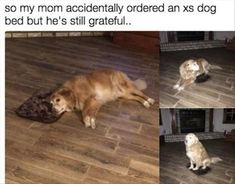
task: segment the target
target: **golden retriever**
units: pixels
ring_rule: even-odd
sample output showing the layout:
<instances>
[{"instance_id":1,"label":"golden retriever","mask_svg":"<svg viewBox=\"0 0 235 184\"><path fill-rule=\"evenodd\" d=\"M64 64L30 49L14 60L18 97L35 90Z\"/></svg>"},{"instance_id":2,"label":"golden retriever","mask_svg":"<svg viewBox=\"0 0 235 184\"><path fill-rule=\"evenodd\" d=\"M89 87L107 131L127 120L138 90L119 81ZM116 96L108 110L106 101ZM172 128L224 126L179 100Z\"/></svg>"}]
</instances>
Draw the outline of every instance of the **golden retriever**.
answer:
<instances>
[{"instance_id":1,"label":"golden retriever","mask_svg":"<svg viewBox=\"0 0 235 184\"><path fill-rule=\"evenodd\" d=\"M189 169L196 170L198 170L200 166L202 169L206 169L206 167L209 167L211 163L215 163L223 160L218 157L209 157L207 152L203 145L201 143L196 135L192 133L188 133L185 138L186 153L187 157L190 159L190 165ZM195 168L194 166L195 163Z\"/></svg>"},{"instance_id":2,"label":"golden retriever","mask_svg":"<svg viewBox=\"0 0 235 184\"><path fill-rule=\"evenodd\" d=\"M106 103L117 99L122 98L130 100L135 100L143 104L147 108L154 104L155 100L147 96L141 91L147 87L145 81L139 79L135 81L131 81L126 74L120 71L112 70L104 70L102 71L96 71L87 75L82 75L76 76L71 79L67 81L50 96L50 102L52 103L53 107L59 114L67 111L71 111L75 109L82 111L83 120L86 127L90 127L94 129L96 127L95 123L96 115L101 106Z\"/></svg>"},{"instance_id":3,"label":"golden retriever","mask_svg":"<svg viewBox=\"0 0 235 184\"><path fill-rule=\"evenodd\" d=\"M209 64L208 61L202 58L198 58L200 59L191 59L187 60L180 65L179 69L180 77L176 84L172 87L180 91L184 89L185 87L186 86L191 84L194 83L197 77L198 76L202 74L208 74L210 69L222 69L220 66L214 65Z\"/></svg>"}]
</instances>

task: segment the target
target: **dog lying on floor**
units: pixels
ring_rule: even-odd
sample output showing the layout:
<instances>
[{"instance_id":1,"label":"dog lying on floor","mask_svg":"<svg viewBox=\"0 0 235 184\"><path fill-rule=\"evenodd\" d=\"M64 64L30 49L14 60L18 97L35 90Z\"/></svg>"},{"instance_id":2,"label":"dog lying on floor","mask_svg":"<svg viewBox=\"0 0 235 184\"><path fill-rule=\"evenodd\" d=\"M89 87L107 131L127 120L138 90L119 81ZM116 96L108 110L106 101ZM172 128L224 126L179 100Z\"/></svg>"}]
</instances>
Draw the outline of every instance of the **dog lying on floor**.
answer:
<instances>
[{"instance_id":1,"label":"dog lying on floor","mask_svg":"<svg viewBox=\"0 0 235 184\"><path fill-rule=\"evenodd\" d=\"M67 81L58 89L50 96L50 101L58 114L65 112L71 111L75 109L82 111L82 116L86 127L90 127L94 130L96 126L95 123L96 115L98 111L102 105L108 102L113 101L119 98L123 98L129 100L135 100L143 104L147 108L154 104L155 100L145 95L141 90L143 90L147 87L146 83L142 80L131 81L126 74L120 71L112 70L104 70L102 71L96 71L90 74L77 76Z\"/></svg>"},{"instance_id":2,"label":"dog lying on floor","mask_svg":"<svg viewBox=\"0 0 235 184\"><path fill-rule=\"evenodd\" d=\"M222 69L220 66L214 65L209 64L208 61L202 58L198 58L200 59L191 59L187 60L180 65L179 69L180 77L176 84L172 87L180 91L186 88L184 87L193 83L197 80L197 77L201 75L208 75L210 69ZM209 79L209 77L207 77L205 78Z\"/></svg>"},{"instance_id":3,"label":"dog lying on floor","mask_svg":"<svg viewBox=\"0 0 235 184\"><path fill-rule=\"evenodd\" d=\"M210 166L211 163L216 163L223 160L218 157L209 157L207 152L203 145L201 143L196 135L192 133L188 133L185 138L186 154L187 156L190 160L190 165L189 169L196 170L198 170L201 166L203 170ZM195 163L195 168L194 166Z\"/></svg>"}]
</instances>

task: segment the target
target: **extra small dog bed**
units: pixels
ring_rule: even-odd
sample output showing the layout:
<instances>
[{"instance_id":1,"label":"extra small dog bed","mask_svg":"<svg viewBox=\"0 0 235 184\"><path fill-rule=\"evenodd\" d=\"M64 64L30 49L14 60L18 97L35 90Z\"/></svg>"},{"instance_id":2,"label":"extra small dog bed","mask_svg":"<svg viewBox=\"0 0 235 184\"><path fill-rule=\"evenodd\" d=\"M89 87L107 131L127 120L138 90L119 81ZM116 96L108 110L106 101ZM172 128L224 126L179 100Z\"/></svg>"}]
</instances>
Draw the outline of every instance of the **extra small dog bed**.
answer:
<instances>
[{"instance_id":1,"label":"extra small dog bed","mask_svg":"<svg viewBox=\"0 0 235 184\"><path fill-rule=\"evenodd\" d=\"M62 115L63 114L58 114L53 110L52 105L48 100L48 98L52 93L52 91L42 90L35 92L34 94L21 105L16 109L16 114L21 117L44 123L52 123L58 120Z\"/></svg>"},{"instance_id":2,"label":"extra small dog bed","mask_svg":"<svg viewBox=\"0 0 235 184\"><path fill-rule=\"evenodd\" d=\"M210 170L211 172L211 168L209 167L207 167L204 169L203 170L201 166L198 170L193 170L191 169L190 171L197 175L204 175L208 173ZM190 167L190 163L189 162L186 166L188 169Z\"/></svg>"},{"instance_id":3,"label":"extra small dog bed","mask_svg":"<svg viewBox=\"0 0 235 184\"><path fill-rule=\"evenodd\" d=\"M204 73L198 76L197 77L195 81L195 83L200 83L205 82L210 79L210 76L207 74Z\"/></svg>"}]
</instances>

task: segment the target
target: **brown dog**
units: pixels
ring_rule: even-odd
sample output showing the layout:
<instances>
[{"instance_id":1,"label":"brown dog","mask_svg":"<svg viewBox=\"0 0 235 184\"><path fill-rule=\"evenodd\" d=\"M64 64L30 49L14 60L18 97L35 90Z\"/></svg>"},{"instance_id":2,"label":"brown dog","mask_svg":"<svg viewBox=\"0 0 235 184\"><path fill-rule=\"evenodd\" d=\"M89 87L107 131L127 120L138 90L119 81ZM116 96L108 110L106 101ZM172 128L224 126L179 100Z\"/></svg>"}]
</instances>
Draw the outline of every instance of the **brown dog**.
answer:
<instances>
[{"instance_id":1,"label":"brown dog","mask_svg":"<svg viewBox=\"0 0 235 184\"><path fill-rule=\"evenodd\" d=\"M190 165L189 169L196 170L198 170L201 166L203 170L207 168L205 167L209 167L211 163L216 163L223 160L218 157L209 157L207 152L203 145L201 143L196 135L192 133L190 133L185 136L186 155L190 160ZM195 163L195 168L194 166Z\"/></svg>"},{"instance_id":2,"label":"brown dog","mask_svg":"<svg viewBox=\"0 0 235 184\"><path fill-rule=\"evenodd\" d=\"M122 98L130 100L135 100L143 104L147 109L154 103L154 99L147 96L141 91L146 87L146 83L141 80L131 81L123 72L112 70L105 70L101 71L97 71L87 75L83 75L77 76L67 81L58 89L51 95L50 100L53 105L53 108L59 113L70 111L77 109L82 111L83 120L86 127L90 127L94 129L96 127L95 122L95 118L98 111L102 105L110 101L113 101L119 98Z\"/></svg>"},{"instance_id":3,"label":"brown dog","mask_svg":"<svg viewBox=\"0 0 235 184\"><path fill-rule=\"evenodd\" d=\"M180 77L176 84L172 87L180 91L184 89L185 87L186 86L191 84L194 83L197 77L198 76L202 74L208 74L210 69L222 69L220 66L214 65L209 64L208 61L202 58L198 58L200 59L191 59L187 60L180 65L179 69Z\"/></svg>"}]
</instances>

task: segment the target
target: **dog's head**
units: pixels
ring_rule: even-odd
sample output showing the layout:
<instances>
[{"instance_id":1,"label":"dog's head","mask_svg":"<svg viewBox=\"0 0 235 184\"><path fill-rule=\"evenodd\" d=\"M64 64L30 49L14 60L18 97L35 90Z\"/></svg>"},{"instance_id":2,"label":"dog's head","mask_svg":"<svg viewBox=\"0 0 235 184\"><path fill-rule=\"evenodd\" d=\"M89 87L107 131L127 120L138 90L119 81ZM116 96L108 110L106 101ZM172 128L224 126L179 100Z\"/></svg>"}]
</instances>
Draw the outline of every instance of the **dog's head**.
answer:
<instances>
[{"instance_id":1,"label":"dog's head","mask_svg":"<svg viewBox=\"0 0 235 184\"><path fill-rule=\"evenodd\" d=\"M50 101L52 105L54 110L59 114L64 113L62 112L70 111L74 109L76 104L76 99L72 91L68 88L61 88L57 90L50 96Z\"/></svg>"},{"instance_id":2,"label":"dog's head","mask_svg":"<svg viewBox=\"0 0 235 184\"><path fill-rule=\"evenodd\" d=\"M197 144L199 141L198 137L194 134L192 133L190 133L186 135L185 138L185 144L186 146L190 146L194 144Z\"/></svg>"},{"instance_id":3,"label":"dog's head","mask_svg":"<svg viewBox=\"0 0 235 184\"><path fill-rule=\"evenodd\" d=\"M185 61L185 65L184 66L185 70L190 71L198 71L200 68L196 61L192 59L187 60Z\"/></svg>"}]
</instances>

